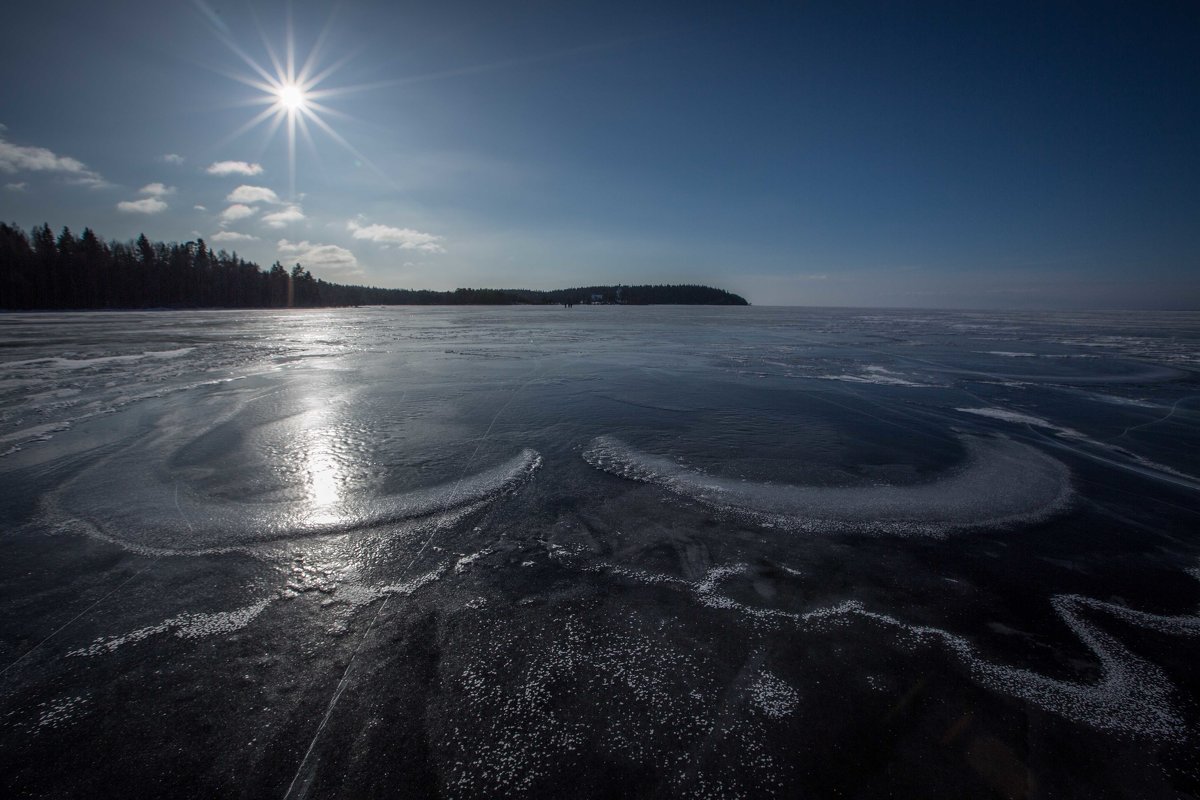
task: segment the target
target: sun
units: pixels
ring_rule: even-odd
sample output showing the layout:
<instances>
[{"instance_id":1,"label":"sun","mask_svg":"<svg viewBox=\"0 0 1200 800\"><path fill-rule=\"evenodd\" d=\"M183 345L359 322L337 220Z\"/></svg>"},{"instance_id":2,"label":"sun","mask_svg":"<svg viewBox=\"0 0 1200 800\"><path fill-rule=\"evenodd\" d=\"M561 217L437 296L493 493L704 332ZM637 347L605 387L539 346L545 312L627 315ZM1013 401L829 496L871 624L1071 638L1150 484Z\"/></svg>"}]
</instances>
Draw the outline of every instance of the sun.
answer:
<instances>
[{"instance_id":1,"label":"sun","mask_svg":"<svg viewBox=\"0 0 1200 800\"><path fill-rule=\"evenodd\" d=\"M285 110L294 112L306 109L307 105L307 97L305 91L300 85L293 83L284 83L279 86L276 91L278 104Z\"/></svg>"}]
</instances>

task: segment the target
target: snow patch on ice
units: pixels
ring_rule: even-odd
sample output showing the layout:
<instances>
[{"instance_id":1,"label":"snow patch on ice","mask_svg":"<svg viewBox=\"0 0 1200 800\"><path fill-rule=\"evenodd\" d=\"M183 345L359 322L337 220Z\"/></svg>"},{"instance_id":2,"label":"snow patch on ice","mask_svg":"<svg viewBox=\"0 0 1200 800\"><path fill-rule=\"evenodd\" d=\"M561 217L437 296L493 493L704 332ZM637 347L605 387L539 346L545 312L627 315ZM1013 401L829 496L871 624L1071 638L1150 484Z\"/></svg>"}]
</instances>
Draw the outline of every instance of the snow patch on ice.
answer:
<instances>
[{"instance_id":1,"label":"snow patch on ice","mask_svg":"<svg viewBox=\"0 0 1200 800\"><path fill-rule=\"evenodd\" d=\"M133 354L84 358L52 357L8 362L3 365L7 368L33 366L41 370L55 369L66 370L80 370L115 364L135 362L147 359L171 359L178 358L193 351L194 346L163 351L145 351L139 354Z\"/></svg>"},{"instance_id":2,"label":"snow patch on ice","mask_svg":"<svg viewBox=\"0 0 1200 800\"><path fill-rule=\"evenodd\" d=\"M1024 424L1049 429L1060 435L1073 438L1086 439L1085 435L1070 428L1057 425L1045 419L1028 414L1001 408L989 407L981 408L956 408L957 411L1016 424Z\"/></svg>"},{"instance_id":3,"label":"snow patch on ice","mask_svg":"<svg viewBox=\"0 0 1200 800\"><path fill-rule=\"evenodd\" d=\"M35 733L47 728L53 729L63 726L75 718L90 698L89 694L85 694L64 696L51 701L42 702L38 707L38 718L35 724Z\"/></svg>"},{"instance_id":4,"label":"snow patch on ice","mask_svg":"<svg viewBox=\"0 0 1200 800\"><path fill-rule=\"evenodd\" d=\"M888 386L925 388L937 385L912 380L901 376L881 366L867 366L862 374L825 374L812 376L816 379Z\"/></svg>"},{"instance_id":5,"label":"snow patch on ice","mask_svg":"<svg viewBox=\"0 0 1200 800\"><path fill-rule=\"evenodd\" d=\"M455 574L462 574L481 558L491 554L494 551L490 548L486 548L471 554L465 555L458 559L454 567Z\"/></svg>"},{"instance_id":6,"label":"snow patch on ice","mask_svg":"<svg viewBox=\"0 0 1200 800\"><path fill-rule=\"evenodd\" d=\"M243 628L256 618L276 598L265 598L245 607L224 612L208 613L185 613L153 625L140 628L120 635L97 638L90 646L70 651L67 656L94 656L113 652L125 645L142 641L152 636L173 632L178 638L193 639L232 633Z\"/></svg>"},{"instance_id":7,"label":"snow patch on ice","mask_svg":"<svg viewBox=\"0 0 1200 800\"><path fill-rule=\"evenodd\" d=\"M768 717L778 719L791 715L799 704L799 696L795 689L774 674L764 670L760 674L755 682L750 688L750 696L754 706Z\"/></svg>"}]
</instances>

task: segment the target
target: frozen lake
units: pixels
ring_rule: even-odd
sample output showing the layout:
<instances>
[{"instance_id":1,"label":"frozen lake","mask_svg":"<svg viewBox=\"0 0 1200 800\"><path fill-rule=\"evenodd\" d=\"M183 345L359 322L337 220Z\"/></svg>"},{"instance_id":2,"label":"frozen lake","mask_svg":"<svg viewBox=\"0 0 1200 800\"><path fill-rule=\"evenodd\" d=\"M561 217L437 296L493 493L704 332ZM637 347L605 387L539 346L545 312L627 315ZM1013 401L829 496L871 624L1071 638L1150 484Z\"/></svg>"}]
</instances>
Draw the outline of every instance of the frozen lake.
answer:
<instances>
[{"instance_id":1,"label":"frozen lake","mask_svg":"<svg viewBox=\"0 0 1200 800\"><path fill-rule=\"evenodd\" d=\"M0 778L5 796L705 796L1199 796L1200 775L1200 314L1029 314L749 308L517 307L0 315Z\"/></svg>"}]
</instances>

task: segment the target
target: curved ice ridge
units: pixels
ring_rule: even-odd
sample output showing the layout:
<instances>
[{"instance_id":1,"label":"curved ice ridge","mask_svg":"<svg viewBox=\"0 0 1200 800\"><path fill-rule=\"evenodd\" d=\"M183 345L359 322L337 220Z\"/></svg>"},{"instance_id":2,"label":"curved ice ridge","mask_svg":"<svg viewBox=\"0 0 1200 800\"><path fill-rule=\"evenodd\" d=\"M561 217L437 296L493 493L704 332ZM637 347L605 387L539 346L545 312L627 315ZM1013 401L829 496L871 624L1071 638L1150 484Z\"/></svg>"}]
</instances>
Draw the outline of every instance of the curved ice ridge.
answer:
<instances>
[{"instance_id":1,"label":"curved ice ridge","mask_svg":"<svg viewBox=\"0 0 1200 800\"><path fill-rule=\"evenodd\" d=\"M962 437L968 455L964 464L935 482L906 486L822 487L764 483L708 476L666 458L644 453L609 435L594 439L582 456L593 466L621 477L661 486L679 495L721 510L745 514L760 523L813 533L863 532L880 534L941 536L951 531L987 526L994 527L1039 521L1065 508L1072 494L1069 470L1060 462L1031 447L1006 439Z\"/></svg>"},{"instance_id":2,"label":"curved ice ridge","mask_svg":"<svg viewBox=\"0 0 1200 800\"><path fill-rule=\"evenodd\" d=\"M55 504L69 515L86 519L103 538L153 554L211 552L291 538L346 532L478 506L520 487L543 463L539 453L528 448L502 464L456 481L399 494L346 499L327 505L315 505L306 501L254 504L219 501L184 487L151 480L151 475L128 474L116 469L100 469L83 486L65 487Z\"/></svg>"},{"instance_id":3,"label":"curved ice ridge","mask_svg":"<svg viewBox=\"0 0 1200 800\"><path fill-rule=\"evenodd\" d=\"M723 580L751 571L746 563L711 568L701 581L691 582L671 576L606 565L610 573L648 583L666 585L689 591L702 606L732 611L749 618L755 624L792 623L802 628L845 623L852 616L895 629L919 643L941 644L967 667L973 680L992 690L1024 700L1071 720L1109 731L1183 742L1189 734L1171 699L1175 687L1160 668L1130 651L1119 640L1083 617L1086 611L1106 613L1126 623L1163 633L1181 636L1200 636L1200 610L1194 615L1161 615L1135 610L1126 606L1074 594L1053 595L1051 603L1060 618L1099 661L1102 677L1094 682L1059 680L1028 669L995 663L984 658L968 638L936 627L909 624L893 616L868 609L862 602L852 600L799 613L776 609L749 606L717 591ZM1187 570L1190 575L1200 581L1200 568Z\"/></svg>"}]
</instances>

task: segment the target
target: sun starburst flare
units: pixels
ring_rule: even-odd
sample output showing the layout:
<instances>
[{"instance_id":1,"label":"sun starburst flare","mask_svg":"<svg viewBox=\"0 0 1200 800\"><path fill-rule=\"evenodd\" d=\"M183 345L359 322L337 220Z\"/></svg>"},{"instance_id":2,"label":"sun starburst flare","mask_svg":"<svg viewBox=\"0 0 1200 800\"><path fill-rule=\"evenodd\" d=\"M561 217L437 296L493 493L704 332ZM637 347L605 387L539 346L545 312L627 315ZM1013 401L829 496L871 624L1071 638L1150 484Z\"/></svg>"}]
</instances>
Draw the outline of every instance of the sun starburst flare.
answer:
<instances>
[{"instance_id":1,"label":"sun starburst flare","mask_svg":"<svg viewBox=\"0 0 1200 800\"><path fill-rule=\"evenodd\" d=\"M280 129L284 129L287 142L289 191L292 198L296 196L296 144L298 131L315 154L315 146L309 125L318 128L360 162L378 171L371 162L330 125L328 118L348 116L325 105L322 100L357 90L362 87L341 89L322 86L325 82L350 60L349 55L320 67L321 52L328 33L328 25L323 29L298 69L294 36L289 23L286 30L284 59L280 58L264 35L262 41L269 60L269 66L262 65L235 43L225 31L214 29L219 39L251 69L250 74L220 70L224 75L262 92L245 104L266 106L222 141L228 142L265 123L268 127L267 136L268 143Z\"/></svg>"}]
</instances>

